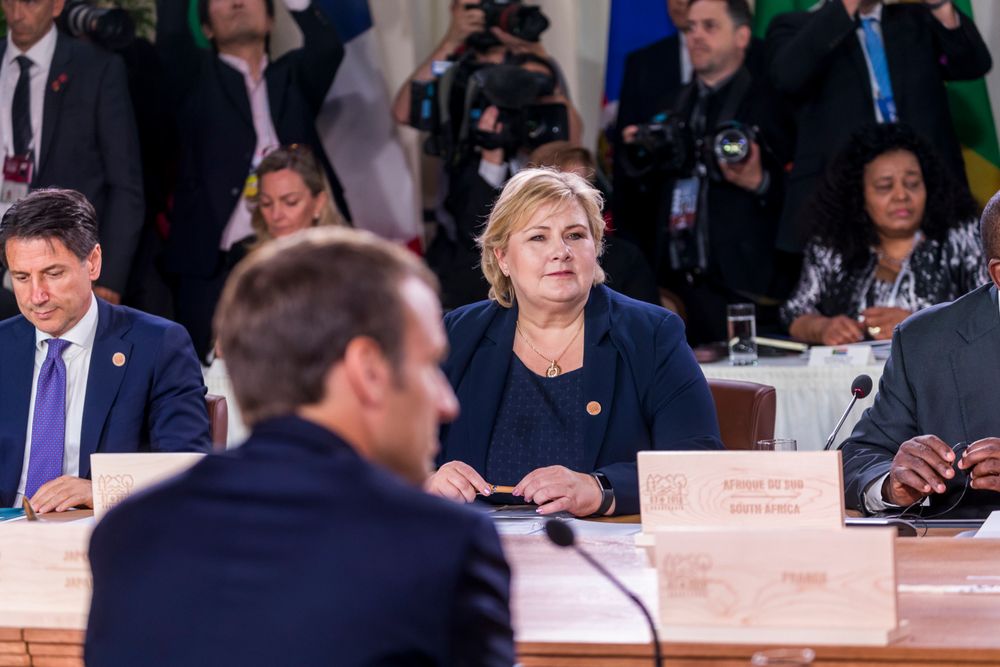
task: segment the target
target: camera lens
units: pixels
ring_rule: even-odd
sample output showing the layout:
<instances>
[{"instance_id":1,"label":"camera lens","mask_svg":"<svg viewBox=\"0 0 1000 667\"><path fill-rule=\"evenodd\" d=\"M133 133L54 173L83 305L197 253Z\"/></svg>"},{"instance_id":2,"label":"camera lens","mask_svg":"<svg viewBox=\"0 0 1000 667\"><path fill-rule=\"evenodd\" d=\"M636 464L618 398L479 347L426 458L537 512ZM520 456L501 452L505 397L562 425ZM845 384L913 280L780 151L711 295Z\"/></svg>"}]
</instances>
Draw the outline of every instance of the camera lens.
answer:
<instances>
[{"instance_id":1,"label":"camera lens","mask_svg":"<svg viewBox=\"0 0 1000 667\"><path fill-rule=\"evenodd\" d=\"M721 131L716 135L714 143L714 153L719 160L728 163L738 163L744 161L749 156L751 144L750 138L742 128L731 127Z\"/></svg>"}]
</instances>

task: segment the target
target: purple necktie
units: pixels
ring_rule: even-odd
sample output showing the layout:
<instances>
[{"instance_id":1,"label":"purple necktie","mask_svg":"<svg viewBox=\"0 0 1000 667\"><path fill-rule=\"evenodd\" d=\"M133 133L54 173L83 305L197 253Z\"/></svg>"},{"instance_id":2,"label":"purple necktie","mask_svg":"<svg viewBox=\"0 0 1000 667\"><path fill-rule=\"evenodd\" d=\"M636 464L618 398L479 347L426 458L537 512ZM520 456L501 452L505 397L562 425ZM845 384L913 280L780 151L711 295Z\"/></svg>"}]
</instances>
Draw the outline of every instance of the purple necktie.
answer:
<instances>
[{"instance_id":1,"label":"purple necktie","mask_svg":"<svg viewBox=\"0 0 1000 667\"><path fill-rule=\"evenodd\" d=\"M69 345L69 341L50 337L47 346L47 355L41 367L38 378L33 417L30 456L24 497L30 498L34 496L39 487L62 474L64 453L66 403L65 399L67 378L62 354Z\"/></svg>"}]
</instances>

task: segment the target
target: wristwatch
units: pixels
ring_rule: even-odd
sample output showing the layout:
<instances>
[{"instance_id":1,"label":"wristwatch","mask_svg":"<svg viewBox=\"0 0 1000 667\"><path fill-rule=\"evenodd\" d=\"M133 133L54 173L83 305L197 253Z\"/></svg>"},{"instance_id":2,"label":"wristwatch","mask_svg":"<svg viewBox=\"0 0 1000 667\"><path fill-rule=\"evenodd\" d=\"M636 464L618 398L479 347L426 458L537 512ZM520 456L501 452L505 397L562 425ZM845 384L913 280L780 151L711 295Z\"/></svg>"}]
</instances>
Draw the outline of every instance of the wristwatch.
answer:
<instances>
[{"instance_id":1,"label":"wristwatch","mask_svg":"<svg viewBox=\"0 0 1000 667\"><path fill-rule=\"evenodd\" d=\"M592 516L603 516L607 513L614 501L614 492L610 481L604 473L599 472L595 472L591 474L599 485L602 491L602 497L601 504Z\"/></svg>"}]
</instances>

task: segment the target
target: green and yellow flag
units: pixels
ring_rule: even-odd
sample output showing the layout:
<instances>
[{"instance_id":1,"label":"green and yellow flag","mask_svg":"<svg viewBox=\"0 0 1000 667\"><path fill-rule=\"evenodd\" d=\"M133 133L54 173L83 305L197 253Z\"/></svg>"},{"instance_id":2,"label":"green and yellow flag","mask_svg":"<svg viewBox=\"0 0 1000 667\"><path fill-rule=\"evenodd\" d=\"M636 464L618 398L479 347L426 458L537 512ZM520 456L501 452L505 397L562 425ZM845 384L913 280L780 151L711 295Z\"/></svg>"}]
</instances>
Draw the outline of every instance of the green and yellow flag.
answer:
<instances>
[{"instance_id":1,"label":"green and yellow flag","mask_svg":"<svg viewBox=\"0 0 1000 667\"><path fill-rule=\"evenodd\" d=\"M1000 71L995 63L994 70L986 78L972 81L948 83L949 102L956 132L961 143L971 190L979 203L983 204L1000 189L1000 151L997 122L1000 117ZM1000 56L1000 28L1000 4L994 0L954 0L955 6L976 23L996 61ZM817 4L815 0L756 0L754 34L763 38L771 19L776 15L784 12L808 9Z\"/></svg>"}]
</instances>

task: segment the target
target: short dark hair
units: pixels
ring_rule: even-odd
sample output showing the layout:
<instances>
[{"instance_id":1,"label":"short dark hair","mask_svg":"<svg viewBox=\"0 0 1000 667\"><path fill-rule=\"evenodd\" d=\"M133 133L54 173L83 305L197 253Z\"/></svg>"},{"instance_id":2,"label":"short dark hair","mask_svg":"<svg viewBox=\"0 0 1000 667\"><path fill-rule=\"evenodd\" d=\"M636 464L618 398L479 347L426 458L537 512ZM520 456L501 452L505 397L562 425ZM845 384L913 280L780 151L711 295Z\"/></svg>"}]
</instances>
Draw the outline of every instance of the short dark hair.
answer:
<instances>
[{"instance_id":1,"label":"short dark hair","mask_svg":"<svg viewBox=\"0 0 1000 667\"><path fill-rule=\"evenodd\" d=\"M751 27L752 25L753 13L747 0L715 0L724 2L728 14L736 27L740 27L744 26ZM700 0L689 0L688 9L699 1Z\"/></svg>"},{"instance_id":2,"label":"short dark hair","mask_svg":"<svg viewBox=\"0 0 1000 667\"><path fill-rule=\"evenodd\" d=\"M211 0L198 0L197 8L199 21L202 26L210 27L209 20L208 5ZM274 0L264 0L268 16L274 18Z\"/></svg>"},{"instance_id":3,"label":"short dark hair","mask_svg":"<svg viewBox=\"0 0 1000 667\"><path fill-rule=\"evenodd\" d=\"M332 365L343 359L348 344L357 337L369 337L378 344L395 369L402 363L406 313L399 287L407 278L416 278L437 292L437 280L421 261L409 251L367 232L336 227L315 227L269 243L240 263L226 284L213 322L219 343L242 415L248 424L294 412L298 407L317 403L325 397L324 379Z\"/></svg>"},{"instance_id":4,"label":"short dark hair","mask_svg":"<svg viewBox=\"0 0 1000 667\"><path fill-rule=\"evenodd\" d=\"M74 190L50 188L36 190L12 205L4 215L0 224L0 260L5 268L9 268L6 256L6 244L9 239L58 239L81 261L87 258L99 242L96 211L84 195Z\"/></svg>"},{"instance_id":5,"label":"short dark hair","mask_svg":"<svg viewBox=\"0 0 1000 667\"><path fill-rule=\"evenodd\" d=\"M987 259L1000 259L1000 191L993 195L984 208L980 220L980 230L983 248Z\"/></svg>"}]
</instances>

